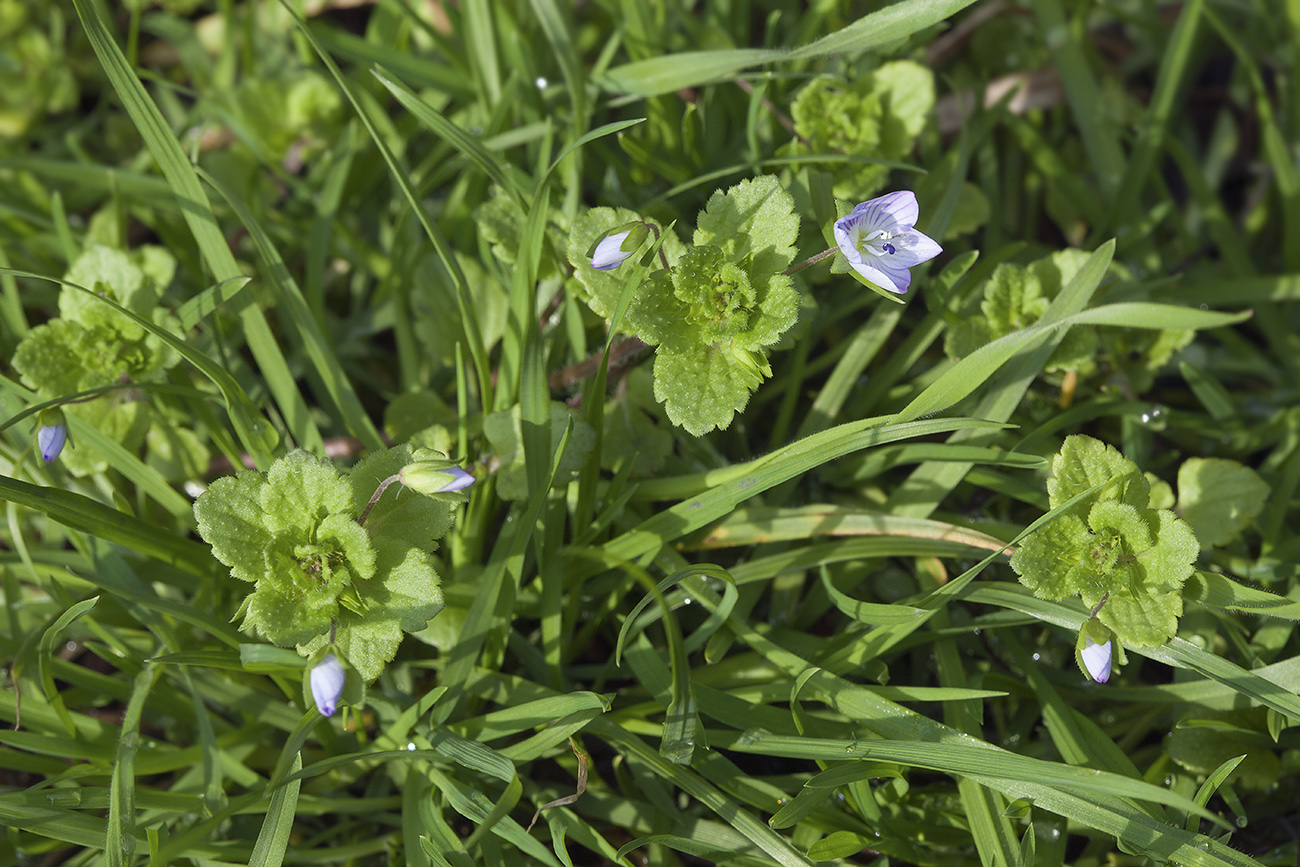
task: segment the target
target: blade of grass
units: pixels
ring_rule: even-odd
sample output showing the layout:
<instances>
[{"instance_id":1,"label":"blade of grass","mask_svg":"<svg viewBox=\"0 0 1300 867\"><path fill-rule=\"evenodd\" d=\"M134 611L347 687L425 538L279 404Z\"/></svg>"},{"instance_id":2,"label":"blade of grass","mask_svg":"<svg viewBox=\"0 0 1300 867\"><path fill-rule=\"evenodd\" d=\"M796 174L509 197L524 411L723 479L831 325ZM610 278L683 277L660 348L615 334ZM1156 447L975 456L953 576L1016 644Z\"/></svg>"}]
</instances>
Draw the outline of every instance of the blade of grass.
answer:
<instances>
[{"instance_id":1,"label":"blade of grass","mask_svg":"<svg viewBox=\"0 0 1300 867\"><path fill-rule=\"evenodd\" d=\"M384 441L366 412L341 365L337 354L320 328L300 290L270 238L248 209L215 178L199 169L200 176L222 195L248 231L260 253L269 284L277 291L278 307L287 314L286 331L300 344L341 420L350 432L360 440L367 449L378 451L384 448Z\"/></svg>"},{"instance_id":2,"label":"blade of grass","mask_svg":"<svg viewBox=\"0 0 1300 867\"><path fill-rule=\"evenodd\" d=\"M971 4L975 0L915 0L891 5L863 17L842 29L796 49L739 49L668 54L615 67L595 80L603 90L649 96L663 94L733 76L742 69L765 63L794 62L829 56L870 52L884 45L905 39L944 20Z\"/></svg>"},{"instance_id":3,"label":"blade of grass","mask_svg":"<svg viewBox=\"0 0 1300 867\"><path fill-rule=\"evenodd\" d=\"M1032 6L1040 34L1059 72L1074 119L1077 132L1082 139L1098 182L1108 195L1113 195L1125 174L1125 158L1119 143L1118 134L1109 118L1112 114L1102 97L1100 89L1084 53L1077 27L1066 18L1066 10L1060 0L1042 0Z\"/></svg>"},{"instance_id":4,"label":"blade of grass","mask_svg":"<svg viewBox=\"0 0 1300 867\"><path fill-rule=\"evenodd\" d=\"M243 276L223 235L196 174L168 125L102 22L91 0L72 0L101 65L180 204L183 215L216 282L223 282ZM323 442L265 319L257 305L249 304L240 312L248 345L256 358L292 434L303 446L323 452ZM270 466L270 452L264 436L272 429L263 421L253 422L238 415L232 409L232 418L243 444L261 470Z\"/></svg>"},{"instance_id":5,"label":"blade of grass","mask_svg":"<svg viewBox=\"0 0 1300 867\"><path fill-rule=\"evenodd\" d=\"M476 373L481 404L486 408L493 405L493 391L491 370L478 319L466 279L451 248L437 225L429 218L406 173L387 144L367 106L362 104L332 58L317 39L314 33L286 0L281 0L281 4L292 17L300 32L323 62L363 124L429 239L455 285L455 296L467 343Z\"/></svg>"},{"instance_id":6,"label":"blade of grass","mask_svg":"<svg viewBox=\"0 0 1300 867\"><path fill-rule=\"evenodd\" d=\"M277 788L272 792L263 823L248 863L248 867L279 867L283 862L291 836L301 783L297 778ZM289 769L291 774L299 771L302 766L301 754L297 754Z\"/></svg>"},{"instance_id":7,"label":"blade of grass","mask_svg":"<svg viewBox=\"0 0 1300 867\"><path fill-rule=\"evenodd\" d=\"M1092 238L1102 238L1124 223L1132 222L1132 212L1137 206L1139 196L1146 186L1173 119L1176 98L1187 87L1186 79L1204 5L1203 0L1189 0L1184 6L1163 50L1154 92L1150 98L1126 169L1105 219L1093 228Z\"/></svg>"},{"instance_id":8,"label":"blade of grass","mask_svg":"<svg viewBox=\"0 0 1300 867\"><path fill-rule=\"evenodd\" d=\"M163 670L162 666L146 664L135 679L131 697L124 714L114 761L110 786L110 798L104 845L107 862L112 867L131 864L137 841L135 835L135 761L140 743L140 726L146 698L156 683Z\"/></svg>"}]
</instances>

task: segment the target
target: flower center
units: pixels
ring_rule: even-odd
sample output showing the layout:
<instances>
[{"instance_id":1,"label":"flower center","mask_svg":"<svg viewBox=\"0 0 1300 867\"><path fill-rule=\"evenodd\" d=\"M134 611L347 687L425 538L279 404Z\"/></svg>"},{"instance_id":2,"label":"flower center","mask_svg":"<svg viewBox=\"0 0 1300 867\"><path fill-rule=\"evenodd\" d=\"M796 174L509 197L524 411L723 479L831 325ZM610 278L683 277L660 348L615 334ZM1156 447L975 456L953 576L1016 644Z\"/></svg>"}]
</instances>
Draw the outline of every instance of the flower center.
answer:
<instances>
[{"instance_id":1,"label":"flower center","mask_svg":"<svg viewBox=\"0 0 1300 867\"><path fill-rule=\"evenodd\" d=\"M869 253L878 257L885 254L892 255L896 253L896 247L890 242L897 234L882 229L878 229L860 238L858 249L864 253Z\"/></svg>"}]
</instances>

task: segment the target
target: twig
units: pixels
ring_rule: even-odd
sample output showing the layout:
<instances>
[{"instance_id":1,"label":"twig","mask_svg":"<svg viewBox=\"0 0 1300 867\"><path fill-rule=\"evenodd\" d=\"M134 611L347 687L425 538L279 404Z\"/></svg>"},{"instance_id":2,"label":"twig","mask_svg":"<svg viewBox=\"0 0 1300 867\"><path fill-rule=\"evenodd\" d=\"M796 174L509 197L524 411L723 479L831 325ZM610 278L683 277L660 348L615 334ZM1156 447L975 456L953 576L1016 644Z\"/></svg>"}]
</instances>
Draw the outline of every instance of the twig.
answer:
<instances>
[{"instance_id":1,"label":"twig","mask_svg":"<svg viewBox=\"0 0 1300 867\"><path fill-rule=\"evenodd\" d=\"M602 348L582 361L550 374L547 382L552 390L563 390L569 388L598 371L603 352ZM615 344L610 351L609 370L620 370L633 365L641 353L649 349L649 345L635 337L629 337Z\"/></svg>"}]
</instances>

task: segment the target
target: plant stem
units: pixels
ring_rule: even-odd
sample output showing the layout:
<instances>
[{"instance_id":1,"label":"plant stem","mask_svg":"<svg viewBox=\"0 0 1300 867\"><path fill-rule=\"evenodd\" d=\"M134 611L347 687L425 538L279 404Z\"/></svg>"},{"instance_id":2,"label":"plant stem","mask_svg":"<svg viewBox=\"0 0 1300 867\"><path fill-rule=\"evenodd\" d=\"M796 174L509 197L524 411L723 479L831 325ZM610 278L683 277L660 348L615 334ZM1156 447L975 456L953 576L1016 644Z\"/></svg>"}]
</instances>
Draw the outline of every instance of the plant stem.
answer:
<instances>
[{"instance_id":1,"label":"plant stem","mask_svg":"<svg viewBox=\"0 0 1300 867\"><path fill-rule=\"evenodd\" d=\"M790 275L819 262L839 251L839 247L832 247L824 251L815 255L800 263L790 267L781 272L782 275Z\"/></svg>"},{"instance_id":2,"label":"plant stem","mask_svg":"<svg viewBox=\"0 0 1300 867\"><path fill-rule=\"evenodd\" d=\"M401 474L395 474L382 481L361 514L357 519L358 524L364 526L365 521L371 511L388 487L399 480Z\"/></svg>"}]
</instances>

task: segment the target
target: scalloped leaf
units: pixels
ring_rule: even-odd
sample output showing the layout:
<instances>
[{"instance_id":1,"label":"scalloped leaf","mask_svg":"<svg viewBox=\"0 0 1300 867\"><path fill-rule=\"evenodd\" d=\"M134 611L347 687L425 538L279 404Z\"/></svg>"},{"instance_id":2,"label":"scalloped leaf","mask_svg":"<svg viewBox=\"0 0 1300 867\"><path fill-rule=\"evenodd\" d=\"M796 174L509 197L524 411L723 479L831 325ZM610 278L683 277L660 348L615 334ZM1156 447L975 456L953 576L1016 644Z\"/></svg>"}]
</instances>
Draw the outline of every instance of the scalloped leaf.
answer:
<instances>
[{"instance_id":1,"label":"scalloped leaf","mask_svg":"<svg viewBox=\"0 0 1300 867\"><path fill-rule=\"evenodd\" d=\"M735 414L743 410L752 393L771 371L762 352L726 345L686 346L673 344L659 347L654 366L656 399L662 402L671 421L697 437L716 428L723 429L730 424Z\"/></svg>"}]
</instances>

